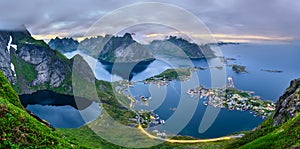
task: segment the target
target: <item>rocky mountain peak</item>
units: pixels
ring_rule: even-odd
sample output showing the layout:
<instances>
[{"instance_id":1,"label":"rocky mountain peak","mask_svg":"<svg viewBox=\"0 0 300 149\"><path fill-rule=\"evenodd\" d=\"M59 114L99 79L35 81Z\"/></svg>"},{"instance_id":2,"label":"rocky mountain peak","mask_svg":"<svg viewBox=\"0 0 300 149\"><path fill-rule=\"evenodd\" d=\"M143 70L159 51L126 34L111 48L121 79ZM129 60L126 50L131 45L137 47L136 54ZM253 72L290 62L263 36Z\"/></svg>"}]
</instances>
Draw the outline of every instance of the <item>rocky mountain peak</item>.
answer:
<instances>
[{"instance_id":1,"label":"rocky mountain peak","mask_svg":"<svg viewBox=\"0 0 300 149\"><path fill-rule=\"evenodd\" d=\"M125 33L123 36L124 40L131 41L133 41L133 39L130 33Z\"/></svg>"}]
</instances>

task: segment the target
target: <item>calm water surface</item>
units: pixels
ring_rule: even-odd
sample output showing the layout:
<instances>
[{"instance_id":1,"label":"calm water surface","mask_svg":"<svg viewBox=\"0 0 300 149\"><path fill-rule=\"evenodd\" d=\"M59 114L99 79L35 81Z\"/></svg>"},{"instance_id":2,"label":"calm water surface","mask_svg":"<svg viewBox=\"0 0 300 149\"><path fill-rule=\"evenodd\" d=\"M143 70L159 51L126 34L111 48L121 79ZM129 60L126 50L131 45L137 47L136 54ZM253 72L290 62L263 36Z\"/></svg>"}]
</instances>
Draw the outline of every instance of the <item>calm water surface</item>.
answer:
<instances>
[{"instance_id":1,"label":"calm water surface","mask_svg":"<svg viewBox=\"0 0 300 149\"><path fill-rule=\"evenodd\" d=\"M290 80L300 77L300 68L299 64L300 46L294 45L272 45L250 44L243 44L239 45L226 45L221 47L222 52L225 57L237 59L228 63L235 64L244 65L249 73L239 74L233 72L230 67L226 67L226 77L233 77L234 83L237 88L244 90L254 91L256 95L260 96L265 100L269 100L276 101L289 84ZM147 85L149 84L137 83L129 91L133 97L144 96L156 96L149 102L147 106L137 102L135 109L144 109L153 110L163 119L167 121L174 113L177 109L180 102L180 95L184 96L183 100L189 104L191 104L181 111L185 109L190 116L189 110L193 108L191 119L179 134L192 136L202 138L210 138L222 136L244 130L250 130L263 121L260 117L255 117L247 111L230 111L226 109L221 109L215 121L207 131L203 133L198 132L199 125L207 107L202 104L205 99L199 99L185 94L186 90L181 90L182 82L176 81L172 81L169 86L161 87ZM43 118L51 120L56 118L49 113L57 111L56 115L61 115L55 121L59 121L59 119L64 119L75 126L81 126L86 122L78 117L80 111L70 105L60 106L38 105L28 105L27 108L37 112ZM185 60L165 56L161 56L156 60L151 63L144 69L139 72L132 73L131 81L140 81L160 73L169 68L176 67L183 67L187 65ZM109 81L115 81L124 79L117 74L112 74L104 68L108 67L91 57L85 56L84 58L94 70L95 75L97 79ZM211 87L210 69L197 71L193 76L199 78L199 83L207 87ZM192 62L195 66L208 67L208 62L205 60L193 60ZM277 70L282 70L282 73L273 73L262 71L260 69ZM69 59L79 52L75 51L70 53L64 53ZM161 95L150 95L153 90L161 91ZM74 127L65 124L57 125L57 127ZM175 127L176 123L167 125ZM38 111L45 108L43 113ZM91 111L97 111L95 107ZM191 84L190 88L194 87Z\"/></svg>"}]
</instances>

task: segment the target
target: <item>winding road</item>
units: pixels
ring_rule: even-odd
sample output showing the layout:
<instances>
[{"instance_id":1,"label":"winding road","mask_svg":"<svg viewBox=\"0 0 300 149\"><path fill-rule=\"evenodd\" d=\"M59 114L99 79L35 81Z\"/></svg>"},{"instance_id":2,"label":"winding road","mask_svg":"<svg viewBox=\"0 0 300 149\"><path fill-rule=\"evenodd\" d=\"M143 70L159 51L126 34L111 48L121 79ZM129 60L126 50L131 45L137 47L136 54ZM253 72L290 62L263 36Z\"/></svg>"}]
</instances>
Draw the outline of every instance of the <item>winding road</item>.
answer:
<instances>
[{"instance_id":1,"label":"winding road","mask_svg":"<svg viewBox=\"0 0 300 149\"><path fill-rule=\"evenodd\" d=\"M236 138L240 138L244 136L244 134L239 134L230 136L226 136L217 138L204 139L188 140L181 140L171 139L163 138L156 136L153 135L148 132L141 126L140 121L140 117L139 113L134 110L133 108L133 104L134 100L132 98L128 98L131 100L130 107L130 109L138 116L137 121L138 126L137 129L138 129L144 134L148 137L152 139L155 139L172 143L195 143L212 142L226 140L234 139Z\"/></svg>"},{"instance_id":2,"label":"winding road","mask_svg":"<svg viewBox=\"0 0 300 149\"><path fill-rule=\"evenodd\" d=\"M228 140L232 139L239 138L243 137L244 134L240 134L236 135L228 136L216 138L206 139L189 140L183 140L167 139L155 136L149 133L139 124L137 128L144 134L150 138L152 139L156 139L172 143L196 143L211 142L224 140Z\"/></svg>"}]
</instances>

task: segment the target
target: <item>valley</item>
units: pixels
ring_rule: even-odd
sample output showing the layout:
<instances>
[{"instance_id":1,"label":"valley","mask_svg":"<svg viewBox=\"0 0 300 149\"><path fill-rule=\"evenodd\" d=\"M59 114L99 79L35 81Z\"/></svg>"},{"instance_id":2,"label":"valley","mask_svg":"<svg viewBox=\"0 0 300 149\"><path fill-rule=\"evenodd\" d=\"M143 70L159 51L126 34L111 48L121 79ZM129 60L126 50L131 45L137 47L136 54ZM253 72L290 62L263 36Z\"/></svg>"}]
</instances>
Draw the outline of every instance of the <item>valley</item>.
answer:
<instances>
[{"instance_id":1,"label":"valley","mask_svg":"<svg viewBox=\"0 0 300 149\"><path fill-rule=\"evenodd\" d=\"M58 148L67 147L108 147L116 148L120 147L100 137L99 134L116 141L121 145L136 139L144 139L139 146L147 146L149 142L155 141L156 147L195 147L199 148L216 147L228 148L252 144L261 140L268 138L278 139L276 131L289 127L288 131L279 131L284 135L292 132L292 137L286 142L287 146L298 145L296 140L299 127L290 128L289 125L297 125L299 117L297 113L299 109L298 100L299 82L295 79L274 107L276 98L286 86L277 87L278 94L270 96L277 89L271 88L272 83L260 90L260 81L271 79L276 85L280 84L277 73L272 73L268 76L257 80L257 75L263 76L265 72L249 61L245 61L234 54L227 53L226 57L232 57L236 59L233 63L241 63L247 66L248 73L237 73L228 65L211 65L219 58L214 56L206 59L199 57L190 57L191 59L173 56L170 57L156 53L150 62L140 64L142 68L138 68L134 71L125 72L117 69L135 68L136 61L131 61L132 65L125 60L126 66L118 62L119 67L105 68L116 58L108 57L101 57L107 62L99 61L99 57L90 56L95 59L97 70L93 70L89 61L85 61L86 55L78 53L69 59L59 50L53 50L45 42L34 40L26 29L20 32L1 32L1 69L4 73L1 77L1 118L6 121L1 121L1 128L5 133L1 133L1 139L5 141L0 147L14 146L19 147L28 147L33 144L38 144L42 146L49 146L51 142L38 142L40 138L31 138L29 142L24 142L31 132L53 140ZM229 83L228 88L210 88L210 72L223 69L227 71L226 77L234 79L235 85ZM212 126L206 132L201 133L196 130L201 120L205 115L205 110L210 108L219 109L220 114ZM172 121L172 117L177 111L181 111L191 120L184 124L181 131L172 130L173 126L183 119ZM32 111L47 121L54 124L57 129L53 132L46 126L27 114L25 108ZM22 131L13 137L8 129L3 128L6 124ZM136 42L127 34L112 40L126 40L123 42ZM297 65L292 65L280 74L287 74L296 70ZM170 40L176 44L177 40L190 46L194 45L175 37L170 37ZM97 77L107 73L109 79L100 81ZM229 48L234 50L237 45L226 45L224 49ZM227 126L227 130L218 131L221 125ZM85 141L78 139L78 133L82 133ZM254 86L248 88L251 83L244 80L255 81ZM121 81L111 79L114 75L118 76ZM292 74L283 81L288 80L296 76ZM115 134L126 137L113 138ZM19 126L24 122L26 123L26 128ZM63 120L56 121L60 114ZM98 143L90 145L89 141ZM253 114L246 110L252 110ZM49 117L52 113L55 117ZM173 66L167 65L172 62ZM64 52L73 51L69 49ZM69 112L67 116L63 114ZM59 141L59 137L64 139ZM135 144L126 144L130 146Z\"/></svg>"}]
</instances>

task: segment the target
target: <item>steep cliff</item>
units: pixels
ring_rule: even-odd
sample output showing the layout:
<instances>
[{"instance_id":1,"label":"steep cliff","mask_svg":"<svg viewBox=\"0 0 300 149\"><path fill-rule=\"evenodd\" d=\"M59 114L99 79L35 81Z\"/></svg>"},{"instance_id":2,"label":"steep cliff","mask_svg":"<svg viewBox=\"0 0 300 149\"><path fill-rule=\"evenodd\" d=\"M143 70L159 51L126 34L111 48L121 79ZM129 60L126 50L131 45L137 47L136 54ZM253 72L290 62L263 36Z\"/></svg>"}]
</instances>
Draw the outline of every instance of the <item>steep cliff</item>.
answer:
<instances>
[{"instance_id":1,"label":"steep cliff","mask_svg":"<svg viewBox=\"0 0 300 149\"><path fill-rule=\"evenodd\" d=\"M15 31L0 31L0 68L8 79L12 84L15 90L20 94L32 93L37 90L45 89L54 90L58 92L71 93L71 82L70 80L72 61L68 59L57 51L53 50L43 41L36 40L32 38L29 32L24 28L23 30Z\"/></svg>"},{"instance_id":2,"label":"steep cliff","mask_svg":"<svg viewBox=\"0 0 300 149\"><path fill-rule=\"evenodd\" d=\"M273 120L274 118L274 125L282 124L283 123L292 118L296 116L297 112L299 112L300 110L300 78L298 79L292 80L290 83L290 85L286 90L282 96L280 96L280 97L276 104L276 109L274 113Z\"/></svg>"},{"instance_id":3,"label":"steep cliff","mask_svg":"<svg viewBox=\"0 0 300 149\"><path fill-rule=\"evenodd\" d=\"M15 73L13 67L10 66L14 66L13 65L10 59L10 51L11 45L8 44L12 41L10 41L10 37L9 34L0 32L0 50L1 48L0 55L0 65L1 69L7 77L8 78L10 82L14 83L16 82L16 78Z\"/></svg>"}]
</instances>

